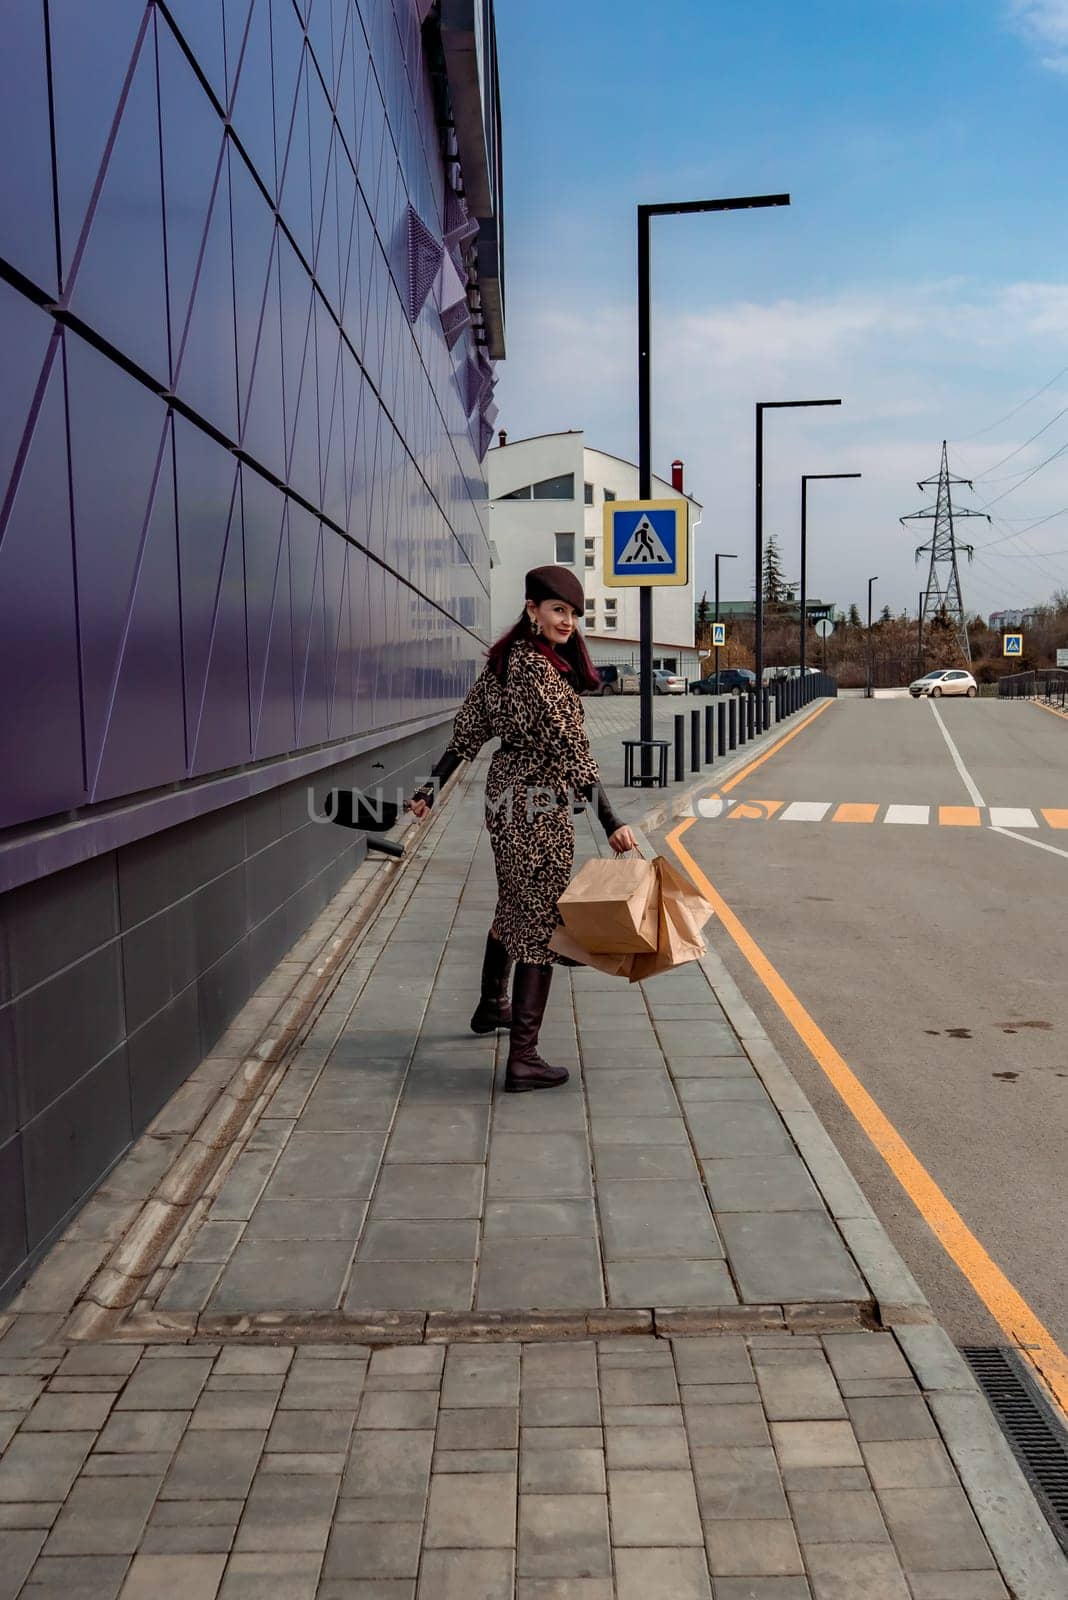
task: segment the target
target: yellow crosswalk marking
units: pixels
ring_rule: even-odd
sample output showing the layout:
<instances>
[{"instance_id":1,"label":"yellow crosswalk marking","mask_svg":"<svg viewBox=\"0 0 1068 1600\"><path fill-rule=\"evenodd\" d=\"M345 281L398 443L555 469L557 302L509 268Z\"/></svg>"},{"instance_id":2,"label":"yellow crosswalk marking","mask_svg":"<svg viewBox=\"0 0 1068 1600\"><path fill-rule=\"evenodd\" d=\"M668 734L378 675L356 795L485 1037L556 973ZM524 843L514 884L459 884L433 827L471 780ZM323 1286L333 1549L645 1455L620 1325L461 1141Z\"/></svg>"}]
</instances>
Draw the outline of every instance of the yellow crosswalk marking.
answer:
<instances>
[{"instance_id":1,"label":"yellow crosswalk marking","mask_svg":"<svg viewBox=\"0 0 1068 1600\"><path fill-rule=\"evenodd\" d=\"M730 819L753 820L769 820L783 806L784 802L780 800L770 801L751 800L740 802L733 807L729 813Z\"/></svg>"},{"instance_id":2,"label":"yellow crosswalk marking","mask_svg":"<svg viewBox=\"0 0 1068 1600\"><path fill-rule=\"evenodd\" d=\"M831 818L832 822L855 823L874 823L879 810L879 804L863 803L842 803L836 809Z\"/></svg>"},{"instance_id":3,"label":"yellow crosswalk marking","mask_svg":"<svg viewBox=\"0 0 1068 1600\"><path fill-rule=\"evenodd\" d=\"M1068 829L1068 809L1044 809L1040 812L1048 824L1055 829Z\"/></svg>"},{"instance_id":4,"label":"yellow crosswalk marking","mask_svg":"<svg viewBox=\"0 0 1068 1600\"><path fill-rule=\"evenodd\" d=\"M938 808L938 820L940 825L958 827L979 827L981 823L979 808L972 806L957 806L943 805Z\"/></svg>"}]
</instances>

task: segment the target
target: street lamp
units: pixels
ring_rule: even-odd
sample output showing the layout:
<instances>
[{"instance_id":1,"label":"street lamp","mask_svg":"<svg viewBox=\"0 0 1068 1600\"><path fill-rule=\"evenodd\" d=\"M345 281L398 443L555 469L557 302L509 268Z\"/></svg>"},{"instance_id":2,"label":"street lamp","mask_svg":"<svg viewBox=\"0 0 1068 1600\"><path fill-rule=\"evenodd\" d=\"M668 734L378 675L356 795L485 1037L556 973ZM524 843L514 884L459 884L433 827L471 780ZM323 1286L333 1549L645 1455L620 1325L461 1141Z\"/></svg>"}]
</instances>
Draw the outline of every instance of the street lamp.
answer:
<instances>
[{"instance_id":1,"label":"street lamp","mask_svg":"<svg viewBox=\"0 0 1068 1600\"><path fill-rule=\"evenodd\" d=\"M756 402L755 501L755 632L754 646L757 694L756 701L756 732L763 732L763 556L763 412L767 409L785 409L841 405L841 399L822 399L791 402Z\"/></svg>"},{"instance_id":2,"label":"street lamp","mask_svg":"<svg viewBox=\"0 0 1068 1600\"><path fill-rule=\"evenodd\" d=\"M721 553L717 552L714 556L715 588L715 609L714 622L718 625L720 618L720 579L719 564L722 559L738 559L737 555L732 553ZM715 692L718 696L720 690L720 658L717 652L715 658L716 662L715 683Z\"/></svg>"},{"instance_id":3,"label":"street lamp","mask_svg":"<svg viewBox=\"0 0 1068 1600\"><path fill-rule=\"evenodd\" d=\"M877 576L868 578L868 666L866 698L873 698L873 659L872 636L872 592L874 583L879 580Z\"/></svg>"},{"instance_id":4,"label":"street lamp","mask_svg":"<svg viewBox=\"0 0 1068 1600\"><path fill-rule=\"evenodd\" d=\"M821 473L801 475L801 514L800 645L799 655L800 675L804 679L806 666L807 582L807 486L810 481L847 478L860 479L862 473Z\"/></svg>"},{"instance_id":5,"label":"street lamp","mask_svg":"<svg viewBox=\"0 0 1068 1600\"><path fill-rule=\"evenodd\" d=\"M650 292L650 219L654 216L726 211L790 205L789 194L769 195L642 205L637 207L638 349L639 500L650 500L652 483L651 452L651 315ZM639 586L639 633L641 776L642 786L650 786L652 780L653 693L652 688L652 585Z\"/></svg>"}]
</instances>

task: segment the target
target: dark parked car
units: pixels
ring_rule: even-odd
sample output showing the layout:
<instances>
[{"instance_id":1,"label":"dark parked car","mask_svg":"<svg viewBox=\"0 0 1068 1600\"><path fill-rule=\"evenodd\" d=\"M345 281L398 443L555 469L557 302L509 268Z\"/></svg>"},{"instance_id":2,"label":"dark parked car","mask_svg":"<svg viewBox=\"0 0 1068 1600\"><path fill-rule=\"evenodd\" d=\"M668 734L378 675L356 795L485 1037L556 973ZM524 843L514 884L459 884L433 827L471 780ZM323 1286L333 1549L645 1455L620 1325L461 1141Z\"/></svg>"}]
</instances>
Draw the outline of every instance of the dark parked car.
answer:
<instances>
[{"instance_id":1,"label":"dark parked car","mask_svg":"<svg viewBox=\"0 0 1068 1600\"><path fill-rule=\"evenodd\" d=\"M755 675L751 670L743 668L723 668L718 674L719 693L739 693L755 686L756 680ZM705 678L691 682L689 688L691 693L713 694L717 692L717 675L713 674Z\"/></svg>"}]
</instances>

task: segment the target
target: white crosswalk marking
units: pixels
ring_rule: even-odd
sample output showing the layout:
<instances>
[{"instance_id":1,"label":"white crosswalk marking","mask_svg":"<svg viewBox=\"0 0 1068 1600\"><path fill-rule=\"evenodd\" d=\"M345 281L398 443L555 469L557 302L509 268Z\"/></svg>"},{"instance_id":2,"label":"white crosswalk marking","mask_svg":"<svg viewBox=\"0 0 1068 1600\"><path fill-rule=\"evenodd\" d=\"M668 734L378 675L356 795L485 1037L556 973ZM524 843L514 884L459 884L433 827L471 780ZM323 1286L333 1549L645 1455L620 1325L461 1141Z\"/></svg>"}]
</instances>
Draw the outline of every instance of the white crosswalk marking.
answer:
<instances>
[{"instance_id":1,"label":"white crosswalk marking","mask_svg":"<svg viewBox=\"0 0 1068 1600\"><path fill-rule=\"evenodd\" d=\"M889 824L928 825L930 816L930 807L918 805L892 804L888 806L884 821Z\"/></svg>"},{"instance_id":2,"label":"white crosswalk marking","mask_svg":"<svg viewBox=\"0 0 1068 1600\"><path fill-rule=\"evenodd\" d=\"M1033 813L1029 808L1015 807L991 807L989 813L990 825L994 827L1009 828L1034 828L1039 825Z\"/></svg>"},{"instance_id":3,"label":"white crosswalk marking","mask_svg":"<svg viewBox=\"0 0 1068 1600\"><path fill-rule=\"evenodd\" d=\"M822 820L831 807L832 802L816 802L796 801L789 804L782 813L780 820L817 822Z\"/></svg>"}]
</instances>

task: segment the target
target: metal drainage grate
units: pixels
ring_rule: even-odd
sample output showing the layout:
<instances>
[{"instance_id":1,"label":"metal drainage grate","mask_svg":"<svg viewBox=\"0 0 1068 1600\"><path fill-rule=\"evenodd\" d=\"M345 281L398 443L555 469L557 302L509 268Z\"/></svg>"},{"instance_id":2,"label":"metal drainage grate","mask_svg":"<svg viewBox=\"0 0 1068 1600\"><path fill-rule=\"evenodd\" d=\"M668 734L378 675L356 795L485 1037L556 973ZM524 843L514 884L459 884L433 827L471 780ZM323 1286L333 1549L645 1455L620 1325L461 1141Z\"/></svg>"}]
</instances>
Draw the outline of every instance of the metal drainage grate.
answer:
<instances>
[{"instance_id":1,"label":"metal drainage grate","mask_svg":"<svg viewBox=\"0 0 1068 1600\"><path fill-rule=\"evenodd\" d=\"M997 1418L1011 1448L1060 1544L1068 1553L1068 1434L1021 1358L1013 1350L995 1347L960 1347L963 1354Z\"/></svg>"}]
</instances>

